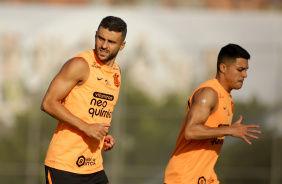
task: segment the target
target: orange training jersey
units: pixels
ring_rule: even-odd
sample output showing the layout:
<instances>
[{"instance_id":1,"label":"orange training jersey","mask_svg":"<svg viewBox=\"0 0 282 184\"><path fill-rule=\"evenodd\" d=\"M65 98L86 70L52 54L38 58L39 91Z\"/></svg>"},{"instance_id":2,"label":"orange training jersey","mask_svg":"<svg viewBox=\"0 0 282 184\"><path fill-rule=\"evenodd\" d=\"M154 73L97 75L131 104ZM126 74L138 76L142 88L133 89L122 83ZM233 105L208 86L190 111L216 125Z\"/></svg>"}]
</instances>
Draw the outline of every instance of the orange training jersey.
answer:
<instances>
[{"instance_id":1,"label":"orange training jersey","mask_svg":"<svg viewBox=\"0 0 282 184\"><path fill-rule=\"evenodd\" d=\"M186 124L186 120L190 105L188 104L185 116L178 139L176 145L175 149L166 168L165 173L164 182L167 184L218 184L219 182L216 175L214 171L214 166L216 162L220 152L224 139L224 137L220 137L211 139L201 140L193 140L189 141L185 140L184 135L184 131ZM232 99L230 95L220 84L217 79L213 79L206 82L199 87L192 95L189 100L191 103L194 94L199 88L209 87L215 90L218 94L218 107L215 113L209 116L205 124L207 126L211 127L228 126L231 124L233 113L233 103Z\"/></svg>"},{"instance_id":2,"label":"orange training jersey","mask_svg":"<svg viewBox=\"0 0 282 184\"><path fill-rule=\"evenodd\" d=\"M111 67L102 64L96 56L93 49L75 56L84 58L88 63L90 72L87 81L81 86L74 87L68 95L62 101L62 105L66 107L71 113L89 124L100 123L106 123L110 124L114 107L117 101L120 88L120 67L116 64ZM61 122L59 122L48 149L45 161L45 165L57 169L80 174L89 174L103 170L101 151L103 144L103 140L99 141L93 138L88 137L86 134L71 126Z\"/></svg>"}]
</instances>

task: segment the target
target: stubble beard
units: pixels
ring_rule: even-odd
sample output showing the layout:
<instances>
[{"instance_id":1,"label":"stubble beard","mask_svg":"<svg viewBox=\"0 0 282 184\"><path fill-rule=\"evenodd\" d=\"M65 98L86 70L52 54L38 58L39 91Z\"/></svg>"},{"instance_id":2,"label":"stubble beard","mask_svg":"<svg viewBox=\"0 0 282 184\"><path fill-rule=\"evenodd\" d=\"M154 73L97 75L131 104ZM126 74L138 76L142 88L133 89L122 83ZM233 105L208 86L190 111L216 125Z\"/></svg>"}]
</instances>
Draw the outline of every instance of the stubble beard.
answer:
<instances>
[{"instance_id":1,"label":"stubble beard","mask_svg":"<svg viewBox=\"0 0 282 184\"><path fill-rule=\"evenodd\" d=\"M105 63L106 63L114 59L117 55L119 51L117 51L113 53L111 53L107 50L105 51L109 52L109 55L106 57L102 57L99 55L98 50L103 50L104 49L100 48L97 50L96 48L95 51L95 52L99 60Z\"/></svg>"}]
</instances>

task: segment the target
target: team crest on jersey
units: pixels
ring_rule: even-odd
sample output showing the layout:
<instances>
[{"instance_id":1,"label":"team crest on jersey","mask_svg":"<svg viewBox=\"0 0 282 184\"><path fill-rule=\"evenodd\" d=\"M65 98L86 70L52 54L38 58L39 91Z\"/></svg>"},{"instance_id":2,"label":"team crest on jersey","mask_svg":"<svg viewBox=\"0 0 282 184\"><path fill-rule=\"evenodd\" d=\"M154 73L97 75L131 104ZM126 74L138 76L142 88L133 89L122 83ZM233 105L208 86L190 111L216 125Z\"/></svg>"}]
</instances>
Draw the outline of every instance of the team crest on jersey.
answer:
<instances>
[{"instance_id":1,"label":"team crest on jersey","mask_svg":"<svg viewBox=\"0 0 282 184\"><path fill-rule=\"evenodd\" d=\"M120 82L118 78L119 76L116 72L113 76L114 80L114 84L117 88L118 87L120 86Z\"/></svg>"}]
</instances>

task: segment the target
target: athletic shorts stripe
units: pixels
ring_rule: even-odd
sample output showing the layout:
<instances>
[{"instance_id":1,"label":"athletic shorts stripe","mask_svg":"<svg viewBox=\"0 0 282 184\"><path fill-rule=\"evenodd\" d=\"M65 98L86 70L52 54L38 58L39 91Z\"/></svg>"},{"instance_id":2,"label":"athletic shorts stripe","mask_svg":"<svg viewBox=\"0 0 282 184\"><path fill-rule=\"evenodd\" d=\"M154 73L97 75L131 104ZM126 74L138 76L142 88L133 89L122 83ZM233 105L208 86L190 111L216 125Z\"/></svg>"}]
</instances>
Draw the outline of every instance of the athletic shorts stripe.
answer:
<instances>
[{"instance_id":1,"label":"athletic shorts stripe","mask_svg":"<svg viewBox=\"0 0 282 184\"><path fill-rule=\"evenodd\" d=\"M47 182L45 183L52 184L51 175L50 176L50 171L48 169L48 177L46 178L47 180Z\"/></svg>"},{"instance_id":2,"label":"athletic shorts stripe","mask_svg":"<svg viewBox=\"0 0 282 184\"><path fill-rule=\"evenodd\" d=\"M46 184L81 184L109 184L109 183L108 179L104 170L95 173L89 174L78 174L65 171L59 170L45 166L45 170Z\"/></svg>"}]
</instances>

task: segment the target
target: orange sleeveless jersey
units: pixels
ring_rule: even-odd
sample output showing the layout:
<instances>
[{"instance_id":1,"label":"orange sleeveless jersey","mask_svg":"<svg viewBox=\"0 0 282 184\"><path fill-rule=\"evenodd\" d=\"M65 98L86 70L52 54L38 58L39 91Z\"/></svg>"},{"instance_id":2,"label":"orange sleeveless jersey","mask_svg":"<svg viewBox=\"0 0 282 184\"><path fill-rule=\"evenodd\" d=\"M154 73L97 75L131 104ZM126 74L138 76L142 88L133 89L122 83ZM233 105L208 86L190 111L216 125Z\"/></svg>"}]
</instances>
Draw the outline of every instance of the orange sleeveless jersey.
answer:
<instances>
[{"instance_id":1,"label":"orange sleeveless jersey","mask_svg":"<svg viewBox=\"0 0 282 184\"><path fill-rule=\"evenodd\" d=\"M99 123L110 123L112 118L112 112L117 101L120 88L120 69L118 65L114 63L113 67L109 67L101 63L94 53L94 49L80 54L74 57L82 57L88 62L90 71L88 79L82 86L74 87L62 102L62 105L66 107L70 112L79 118L90 124ZM57 169L80 174L87 174L97 172L103 170L101 151L103 144L103 140L99 141L89 137L82 132L73 127L61 122L59 122L49 146L45 160L45 165Z\"/></svg>"},{"instance_id":2,"label":"orange sleeveless jersey","mask_svg":"<svg viewBox=\"0 0 282 184\"><path fill-rule=\"evenodd\" d=\"M186 121L187 115L189 111L189 103L188 105L185 116L178 139L176 145L175 149L166 168L165 173L164 182L167 184L218 184L219 182L216 175L214 171L214 166L218 158L224 139L224 137L202 140L193 140L189 141L185 140L184 135L184 130L186 125ZM217 79L213 79L206 82L199 87L192 95L188 101L192 102L192 98L195 92L201 88L209 87L215 90L218 94L218 108L216 112L208 117L205 125L211 127L228 126L231 124L233 115L233 103L232 99L230 95L220 84Z\"/></svg>"}]
</instances>

